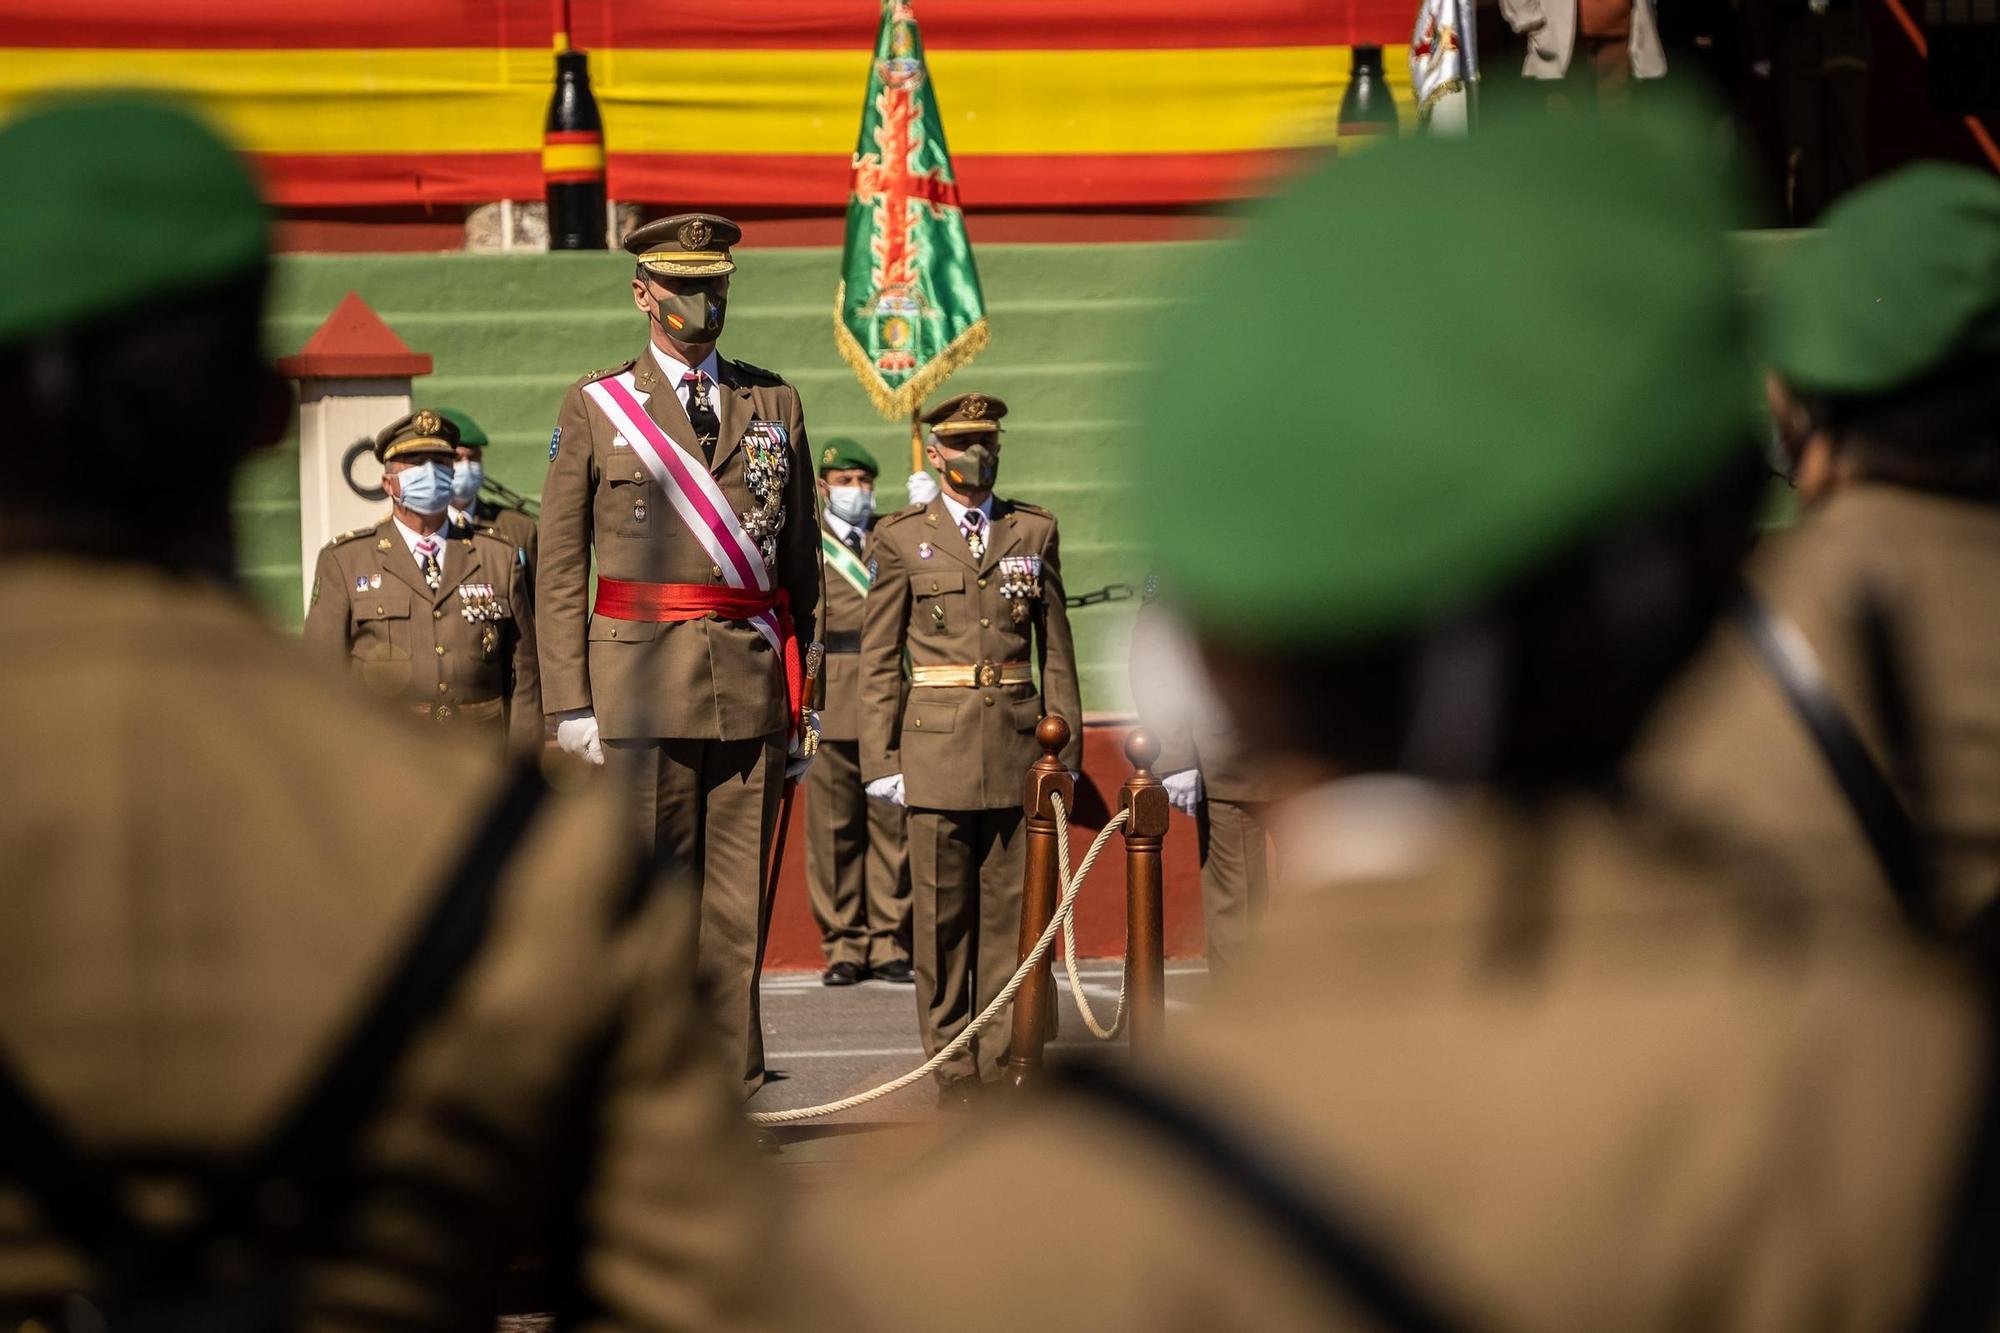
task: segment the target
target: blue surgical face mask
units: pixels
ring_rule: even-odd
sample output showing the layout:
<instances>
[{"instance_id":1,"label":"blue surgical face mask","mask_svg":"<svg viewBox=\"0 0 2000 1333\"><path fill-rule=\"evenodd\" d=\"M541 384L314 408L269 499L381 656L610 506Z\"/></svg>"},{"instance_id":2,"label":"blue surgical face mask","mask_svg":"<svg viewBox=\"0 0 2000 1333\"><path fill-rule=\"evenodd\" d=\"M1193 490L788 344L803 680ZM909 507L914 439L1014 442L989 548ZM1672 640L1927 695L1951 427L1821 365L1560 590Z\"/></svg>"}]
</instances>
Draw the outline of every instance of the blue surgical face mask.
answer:
<instances>
[{"instance_id":1,"label":"blue surgical face mask","mask_svg":"<svg viewBox=\"0 0 2000 1333\"><path fill-rule=\"evenodd\" d=\"M454 464L452 477L451 502L461 510L469 510L475 501L483 483L483 462L461 459Z\"/></svg>"},{"instance_id":2,"label":"blue surgical face mask","mask_svg":"<svg viewBox=\"0 0 2000 1333\"><path fill-rule=\"evenodd\" d=\"M424 515L436 514L446 510L453 491L453 468L442 462L417 464L396 474L401 492L400 503L413 512Z\"/></svg>"},{"instance_id":3,"label":"blue surgical face mask","mask_svg":"<svg viewBox=\"0 0 2000 1333\"><path fill-rule=\"evenodd\" d=\"M874 511L875 499L873 490L859 486L829 486L827 493L827 507L830 512L852 526L864 526Z\"/></svg>"}]
</instances>

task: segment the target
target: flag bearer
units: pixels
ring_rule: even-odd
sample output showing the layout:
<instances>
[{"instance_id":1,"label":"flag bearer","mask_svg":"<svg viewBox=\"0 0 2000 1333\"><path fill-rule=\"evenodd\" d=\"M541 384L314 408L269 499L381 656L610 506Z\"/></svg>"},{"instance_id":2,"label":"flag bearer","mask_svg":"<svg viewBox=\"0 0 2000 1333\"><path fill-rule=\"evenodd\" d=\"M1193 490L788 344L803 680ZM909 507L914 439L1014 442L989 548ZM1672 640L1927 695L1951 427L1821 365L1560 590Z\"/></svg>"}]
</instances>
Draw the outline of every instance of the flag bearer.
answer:
<instances>
[{"instance_id":1,"label":"flag bearer","mask_svg":"<svg viewBox=\"0 0 2000 1333\"><path fill-rule=\"evenodd\" d=\"M878 466L872 454L852 439L834 438L820 447L821 545L825 571L823 692L820 748L807 782L808 886L828 965L822 979L829 986L847 986L869 978L906 984L915 978L910 963L910 885L906 856L904 811L888 802L867 800L860 770L861 711L859 658L864 601L873 578L869 550Z\"/></svg>"},{"instance_id":2,"label":"flag bearer","mask_svg":"<svg viewBox=\"0 0 2000 1333\"><path fill-rule=\"evenodd\" d=\"M1081 760L1082 716L1071 636L1064 603L1056 518L1044 508L996 497L1004 401L970 392L939 404L922 418L930 427L928 458L942 478L943 494L925 505L909 507L878 524L873 550L876 569L864 616L861 671L862 771L870 796L908 807L918 1011L927 1054L943 1047L995 996L1015 969L1024 859L1022 793L1026 773L1040 755L1033 731L1050 711L1070 724L1072 739L1063 759L1074 770ZM998 1080L1008 1033L1004 1016L939 1076L941 1103L963 1106L984 1082Z\"/></svg>"},{"instance_id":3,"label":"flag bearer","mask_svg":"<svg viewBox=\"0 0 2000 1333\"><path fill-rule=\"evenodd\" d=\"M718 1031L747 1096L765 1081L756 978L762 947L760 899L783 784L803 776L816 740L801 665L818 606L820 559L812 461L798 392L775 373L718 355L739 227L713 214L683 214L643 225L625 243L637 258L630 295L647 322L648 342L639 356L580 378L561 401L542 501L536 602L544 704L563 749L610 768L634 787L639 823L663 854L689 867L702 902L700 957Z\"/></svg>"}]
</instances>

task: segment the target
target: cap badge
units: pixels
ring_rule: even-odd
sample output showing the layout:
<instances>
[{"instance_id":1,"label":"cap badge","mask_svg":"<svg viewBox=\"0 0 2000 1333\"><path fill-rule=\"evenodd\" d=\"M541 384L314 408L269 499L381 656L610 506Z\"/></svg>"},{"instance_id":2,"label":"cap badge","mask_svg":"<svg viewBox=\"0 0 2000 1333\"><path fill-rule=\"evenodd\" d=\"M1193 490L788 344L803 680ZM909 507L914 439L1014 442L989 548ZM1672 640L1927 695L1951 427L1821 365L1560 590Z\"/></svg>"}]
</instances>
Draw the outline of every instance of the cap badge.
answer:
<instances>
[{"instance_id":1,"label":"cap badge","mask_svg":"<svg viewBox=\"0 0 2000 1333\"><path fill-rule=\"evenodd\" d=\"M435 436L442 433L442 422L439 416L431 409L424 409L417 414L413 423L413 427L419 436Z\"/></svg>"},{"instance_id":2,"label":"cap badge","mask_svg":"<svg viewBox=\"0 0 2000 1333\"><path fill-rule=\"evenodd\" d=\"M987 401L982 395L972 394L967 396L960 408L960 415L971 420L978 420L987 417L989 405Z\"/></svg>"},{"instance_id":3,"label":"cap badge","mask_svg":"<svg viewBox=\"0 0 2000 1333\"><path fill-rule=\"evenodd\" d=\"M837 455L837 451L830 446L823 450L821 461L822 466L830 466L835 462Z\"/></svg>"},{"instance_id":4,"label":"cap badge","mask_svg":"<svg viewBox=\"0 0 2000 1333\"><path fill-rule=\"evenodd\" d=\"M696 251L706 248L712 236L712 232L708 223L699 219L693 219L683 224L677 232L684 249Z\"/></svg>"}]
</instances>

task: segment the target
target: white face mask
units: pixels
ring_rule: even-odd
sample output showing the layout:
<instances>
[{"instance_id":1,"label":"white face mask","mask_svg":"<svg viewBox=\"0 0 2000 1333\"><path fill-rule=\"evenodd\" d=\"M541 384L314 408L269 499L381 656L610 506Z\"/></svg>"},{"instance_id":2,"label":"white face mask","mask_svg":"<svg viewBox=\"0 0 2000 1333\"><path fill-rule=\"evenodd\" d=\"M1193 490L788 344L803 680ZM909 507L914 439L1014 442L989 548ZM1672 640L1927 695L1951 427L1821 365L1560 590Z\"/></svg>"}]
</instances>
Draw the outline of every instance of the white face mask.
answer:
<instances>
[{"instance_id":1,"label":"white face mask","mask_svg":"<svg viewBox=\"0 0 2000 1333\"><path fill-rule=\"evenodd\" d=\"M453 474L451 466L441 462L414 465L395 474L400 490L400 503L407 509L422 516L445 512L452 494Z\"/></svg>"},{"instance_id":2,"label":"white face mask","mask_svg":"<svg viewBox=\"0 0 2000 1333\"><path fill-rule=\"evenodd\" d=\"M454 462L451 495L452 503L462 510L469 510L476 499L483 482L483 462L463 459Z\"/></svg>"},{"instance_id":3,"label":"white face mask","mask_svg":"<svg viewBox=\"0 0 2000 1333\"><path fill-rule=\"evenodd\" d=\"M828 487L827 498L827 507L835 515L852 526L863 526L874 512L875 497L872 489L859 486Z\"/></svg>"}]
</instances>

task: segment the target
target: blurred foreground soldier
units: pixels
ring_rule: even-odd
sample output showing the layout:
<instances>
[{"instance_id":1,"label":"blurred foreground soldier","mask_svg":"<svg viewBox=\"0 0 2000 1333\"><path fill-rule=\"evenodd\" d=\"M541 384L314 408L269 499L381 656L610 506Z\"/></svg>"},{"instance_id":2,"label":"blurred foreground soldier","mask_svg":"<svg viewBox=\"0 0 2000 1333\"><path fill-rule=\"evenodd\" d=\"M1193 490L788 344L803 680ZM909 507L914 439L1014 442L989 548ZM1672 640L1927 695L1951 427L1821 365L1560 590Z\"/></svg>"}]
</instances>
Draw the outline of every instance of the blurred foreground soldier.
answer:
<instances>
[{"instance_id":1,"label":"blurred foreground soldier","mask_svg":"<svg viewBox=\"0 0 2000 1333\"><path fill-rule=\"evenodd\" d=\"M638 823L663 854L691 867L702 906L700 957L718 1031L748 1095L765 1081L756 976L763 947L760 902L783 784L803 777L818 724L808 711L801 663L818 606L820 563L813 469L798 392L776 374L718 356L739 227L713 214L685 214L639 226L625 243L637 258L631 298L648 323L649 341L637 357L579 379L562 400L543 494L536 606L543 700L563 749L612 769L636 794Z\"/></svg>"},{"instance_id":2,"label":"blurred foreground soldier","mask_svg":"<svg viewBox=\"0 0 2000 1333\"><path fill-rule=\"evenodd\" d=\"M454 461L449 515L452 526L486 533L514 545L521 553L532 589L537 548L537 527L535 519L523 508L518 496L506 503L483 492L490 485L483 465L490 438L475 419L458 409L446 407L435 409L459 431ZM513 493L499 487L502 493L511 497Z\"/></svg>"},{"instance_id":3,"label":"blurred foreground soldier","mask_svg":"<svg viewBox=\"0 0 2000 1333\"><path fill-rule=\"evenodd\" d=\"M1983 1017L1947 965L1794 885L1733 874L1692 831L1663 828L1597 794L1649 705L1728 596L1764 484L1746 404L1751 383L1731 255L1703 129L1655 110L1526 126L1491 117L1471 140L1407 139L1321 172L1267 212L1199 289L1208 375L1173 360L1146 385L1139 506L1169 543L1155 557L1229 711L1293 792L1279 828L1285 882L1250 956L1216 991L1213 1010L1180 1021L1158 1066L1077 1076L1026 1117L932 1160L866 1228L804 1229L832 1253L805 1275L819 1329L851 1302L854 1327L914 1327L947 1301L959 1329L1200 1327L1252 1308L1258 1328L1749 1329L1919 1327L1939 1259L1963 1238L1967 1270L1991 1286L1989 1238L1952 1226L1992 1070ZM1311 505L1273 511L1270 469L1210 467L1217 438L1281 439L1284 484ZM1358 302L1389 325L1371 354L1326 358L1326 339ZM945 1216L973 1265L909 1265ZM1255 377L1255 396L1213 392ZM1452 356L1435 355L1444 309Z\"/></svg>"},{"instance_id":4,"label":"blurred foreground soldier","mask_svg":"<svg viewBox=\"0 0 2000 1333\"><path fill-rule=\"evenodd\" d=\"M860 647L864 602L873 579L868 548L878 467L873 455L853 440L836 437L820 448L819 475L825 591L822 638L826 651L820 749L807 783L808 887L828 966L821 979L829 986L853 985L870 977L904 984L915 980L909 959L911 902L902 808L866 798L860 764Z\"/></svg>"},{"instance_id":5,"label":"blurred foreground soldier","mask_svg":"<svg viewBox=\"0 0 2000 1333\"><path fill-rule=\"evenodd\" d=\"M350 670L372 695L404 701L416 716L443 726L510 739L514 748L528 754L540 749L544 728L536 681L535 644L525 554L520 547L484 532L455 528L446 522L458 428L435 410L421 408L383 429L374 444L393 511L377 524L341 534L320 551L304 626L304 643L311 654Z\"/></svg>"},{"instance_id":6,"label":"blurred foreground soldier","mask_svg":"<svg viewBox=\"0 0 2000 1333\"><path fill-rule=\"evenodd\" d=\"M0 211L0 411L22 440L0 494L0 609L11 636L0 672L0 1170L0 1323L9 1329L472 1329L487 1327L508 1224L536 1216L577 1281L572 1308L606 1328L711 1328L741 1322L751 1244L765 1225L729 1085L712 1066L685 972L695 926L679 895L649 888L625 809L608 793L548 796L537 776L413 733L320 673L264 623L232 579L229 484L240 460L283 435L289 396L260 351L268 221L244 169L208 131L163 104L108 99L51 104L0 127L0 169L17 192ZM147 486L77 486L77 459L110 476L147 477ZM137 237L161 263L117 263Z\"/></svg>"},{"instance_id":7,"label":"blurred foreground soldier","mask_svg":"<svg viewBox=\"0 0 2000 1333\"><path fill-rule=\"evenodd\" d=\"M861 664L862 769L870 797L907 807L917 1001L926 1055L935 1054L997 995L1016 968L1024 859L1022 795L1025 776L1040 754L1033 732L1046 712L1065 718L1073 736L1063 762L1080 767L1083 716L1064 598L1056 518L1040 507L995 497L1005 402L971 392L944 401L923 416L931 434L927 453L945 488L938 498L883 519L874 537L875 578L866 601ZM998 1080L1009 1037L1004 1012L964 1055L938 1072L942 1104L963 1107L981 1083Z\"/></svg>"},{"instance_id":8,"label":"blurred foreground soldier","mask_svg":"<svg viewBox=\"0 0 2000 1333\"><path fill-rule=\"evenodd\" d=\"M1892 889L1917 919L1958 929L1991 910L2000 887L2000 351L2000 183L1987 173L1942 163L1911 167L1847 197L1776 273L1768 399L1802 509L1797 528L1770 541L1753 568L1757 599L1824 680L1811 694L1854 742L1863 767L1839 779L1814 731L1792 704L1755 627L1730 626L1657 726L1639 772L1655 791L1757 846L1774 850L1812 886L1890 911ZM1899 827L1920 855L1908 856Z\"/></svg>"},{"instance_id":9,"label":"blurred foreground soldier","mask_svg":"<svg viewBox=\"0 0 2000 1333\"><path fill-rule=\"evenodd\" d=\"M1211 973L1222 973L1237 962L1269 899L1269 801L1273 787L1257 762L1243 750L1242 738L1219 711L1192 655L1192 644L1170 613L1152 600L1156 580L1148 579L1148 597L1134 622L1130 657L1133 695L1142 722L1161 742L1160 756L1155 765L1172 807L1196 820L1207 964Z\"/></svg>"}]
</instances>

